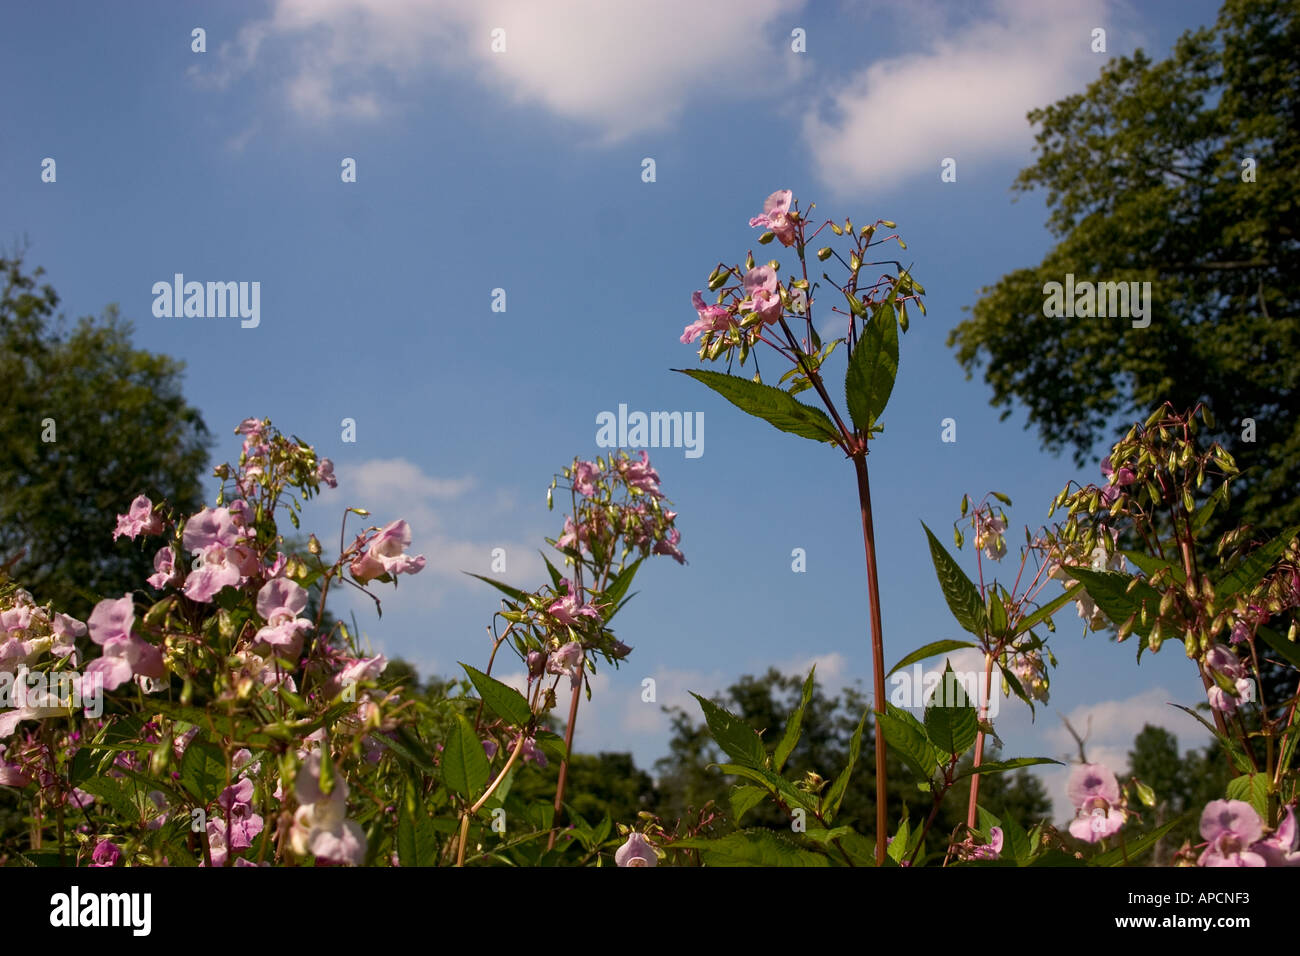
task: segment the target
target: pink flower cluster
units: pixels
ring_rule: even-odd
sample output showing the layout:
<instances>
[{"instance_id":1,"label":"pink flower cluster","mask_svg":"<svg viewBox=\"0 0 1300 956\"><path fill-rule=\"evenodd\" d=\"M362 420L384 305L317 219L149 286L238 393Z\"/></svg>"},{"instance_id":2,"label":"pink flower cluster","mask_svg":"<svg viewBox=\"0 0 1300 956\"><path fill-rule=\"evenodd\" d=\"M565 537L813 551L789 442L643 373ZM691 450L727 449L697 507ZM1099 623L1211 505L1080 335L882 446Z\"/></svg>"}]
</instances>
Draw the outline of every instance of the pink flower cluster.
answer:
<instances>
[{"instance_id":1,"label":"pink flower cluster","mask_svg":"<svg viewBox=\"0 0 1300 956\"><path fill-rule=\"evenodd\" d=\"M1081 764L1073 767L1067 782L1067 793L1076 811L1076 819L1069 824L1070 835L1086 842L1097 842L1113 835L1121 829L1127 817L1121 806L1121 794L1115 775L1102 764Z\"/></svg>"},{"instance_id":2,"label":"pink flower cluster","mask_svg":"<svg viewBox=\"0 0 1300 956\"><path fill-rule=\"evenodd\" d=\"M1208 843L1197 861L1199 866L1212 867L1300 866L1300 853L1296 851L1300 834L1295 817L1294 805L1285 806L1285 816L1275 831L1265 838L1263 824L1254 808L1247 802L1236 800L1215 800L1206 805L1200 820L1200 834Z\"/></svg>"}]
</instances>

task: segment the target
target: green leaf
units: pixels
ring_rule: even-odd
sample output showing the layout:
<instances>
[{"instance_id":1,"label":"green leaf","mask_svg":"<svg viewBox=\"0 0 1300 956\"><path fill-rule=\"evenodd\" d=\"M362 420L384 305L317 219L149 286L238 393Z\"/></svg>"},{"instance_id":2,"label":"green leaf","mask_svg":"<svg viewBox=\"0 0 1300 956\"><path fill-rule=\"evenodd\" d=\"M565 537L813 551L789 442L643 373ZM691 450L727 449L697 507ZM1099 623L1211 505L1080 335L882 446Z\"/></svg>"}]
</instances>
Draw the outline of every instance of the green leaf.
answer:
<instances>
[{"instance_id":1,"label":"green leaf","mask_svg":"<svg viewBox=\"0 0 1300 956\"><path fill-rule=\"evenodd\" d=\"M901 862L907 852L910 833L910 828L908 819L905 815L900 822L897 830L893 838L889 843L886 850L887 855L896 862Z\"/></svg>"},{"instance_id":2,"label":"green leaf","mask_svg":"<svg viewBox=\"0 0 1300 956\"><path fill-rule=\"evenodd\" d=\"M928 781L933 777L939 759L934 747L930 742L922 725L910 714L890 704L886 713L876 713L877 728L883 735L888 747L894 749L922 779Z\"/></svg>"},{"instance_id":3,"label":"green leaf","mask_svg":"<svg viewBox=\"0 0 1300 956\"><path fill-rule=\"evenodd\" d=\"M639 558L614 576L603 593L602 602L610 605L617 609L627 592L644 558ZM606 622L613 617L613 612L606 615Z\"/></svg>"},{"instance_id":4,"label":"green leaf","mask_svg":"<svg viewBox=\"0 0 1300 956\"><path fill-rule=\"evenodd\" d=\"M396 843L399 861L403 867L420 867L436 865L437 847L437 835L427 814L421 804L413 782L408 780L405 789L405 798L400 805Z\"/></svg>"},{"instance_id":5,"label":"green leaf","mask_svg":"<svg viewBox=\"0 0 1300 956\"><path fill-rule=\"evenodd\" d=\"M1271 649L1294 667L1300 669L1300 647L1287 640L1285 636L1266 626L1261 625L1256 628L1256 636L1261 639Z\"/></svg>"},{"instance_id":6,"label":"green leaf","mask_svg":"<svg viewBox=\"0 0 1300 956\"><path fill-rule=\"evenodd\" d=\"M700 381L746 412L767 421L778 429L819 442L835 442L839 440L839 431L827 415L819 409L800 402L781 389L727 374L703 370L675 370Z\"/></svg>"},{"instance_id":7,"label":"green leaf","mask_svg":"<svg viewBox=\"0 0 1300 956\"><path fill-rule=\"evenodd\" d=\"M1083 585L1076 582L1055 599L1024 618L1017 624L1016 633L1021 634L1025 633L1045 620L1070 601L1075 599L1083 589Z\"/></svg>"},{"instance_id":8,"label":"green leaf","mask_svg":"<svg viewBox=\"0 0 1300 956\"><path fill-rule=\"evenodd\" d=\"M983 762L977 772L982 776L1011 771L1030 766L1046 764L1053 764L1062 765L1060 761L1049 758L1039 757L1021 757L1007 760ZM972 776L976 773L974 766L963 769L954 780L960 780Z\"/></svg>"},{"instance_id":9,"label":"green leaf","mask_svg":"<svg viewBox=\"0 0 1300 956\"><path fill-rule=\"evenodd\" d=\"M1183 705L1171 704L1171 705L1187 713L1203 725L1215 738L1232 760L1238 771L1245 773L1252 773L1254 768L1249 759L1231 739L1219 733L1217 728L1195 711Z\"/></svg>"},{"instance_id":10,"label":"green leaf","mask_svg":"<svg viewBox=\"0 0 1300 956\"><path fill-rule=\"evenodd\" d=\"M802 849L788 839L768 829L741 830L718 839L690 838L674 841L672 847L700 850L705 865L731 867L757 866L768 867L825 867L830 865L825 855Z\"/></svg>"},{"instance_id":11,"label":"green leaf","mask_svg":"<svg viewBox=\"0 0 1300 956\"><path fill-rule=\"evenodd\" d=\"M226 784L226 764L224 755L218 746L200 737L196 737L188 743L180 762L180 784L201 804L208 804L215 800Z\"/></svg>"},{"instance_id":12,"label":"green leaf","mask_svg":"<svg viewBox=\"0 0 1300 956\"><path fill-rule=\"evenodd\" d=\"M1128 589L1132 576L1117 571L1098 571L1065 565L1063 570L1083 584L1088 594L1097 605L1117 626L1136 613L1133 631L1144 638L1148 636L1159 612L1160 594L1146 582L1139 580L1130 593ZM1147 607L1148 621L1144 626L1139 613L1144 603Z\"/></svg>"},{"instance_id":13,"label":"green leaf","mask_svg":"<svg viewBox=\"0 0 1300 956\"><path fill-rule=\"evenodd\" d=\"M986 623L984 603L978 590L926 525L922 522L929 544L933 564L946 601L955 619L964 629L978 637L984 636Z\"/></svg>"},{"instance_id":14,"label":"green leaf","mask_svg":"<svg viewBox=\"0 0 1300 956\"><path fill-rule=\"evenodd\" d=\"M956 679L949 664L929 704L924 711L924 724L927 737L937 750L949 754L961 754L972 746L978 734L978 717L964 690Z\"/></svg>"},{"instance_id":15,"label":"green leaf","mask_svg":"<svg viewBox=\"0 0 1300 956\"><path fill-rule=\"evenodd\" d=\"M484 748L473 727L464 716L456 714L444 745L441 761L442 779L448 788L471 801L485 789L490 771Z\"/></svg>"},{"instance_id":16,"label":"green leaf","mask_svg":"<svg viewBox=\"0 0 1300 956\"><path fill-rule=\"evenodd\" d=\"M1142 551L1132 550L1126 550L1121 552L1149 578L1153 576L1158 572L1167 568L1172 570L1173 579L1180 584L1185 582L1186 574L1181 565L1166 559L1157 558Z\"/></svg>"},{"instance_id":17,"label":"green leaf","mask_svg":"<svg viewBox=\"0 0 1300 956\"><path fill-rule=\"evenodd\" d=\"M1176 818L1135 840L1113 848L1086 861L1088 866L1121 866L1133 863L1165 835L1187 819L1187 814Z\"/></svg>"},{"instance_id":18,"label":"green leaf","mask_svg":"<svg viewBox=\"0 0 1300 956\"><path fill-rule=\"evenodd\" d=\"M746 766L758 769L764 768L766 760L766 750L759 735L741 719L703 697L692 692L703 710L707 724L714 739L725 753L734 760Z\"/></svg>"},{"instance_id":19,"label":"green leaf","mask_svg":"<svg viewBox=\"0 0 1300 956\"><path fill-rule=\"evenodd\" d=\"M469 572L463 572L490 585L509 596L516 601L526 604L530 596L526 592L490 578L477 574Z\"/></svg>"},{"instance_id":20,"label":"green leaf","mask_svg":"<svg viewBox=\"0 0 1300 956\"><path fill-rule=\"evenodd\" d=\"M898 372L899 356L898 326L892 301L886 299L865 325L848 364L845 381L846 402L854 424L859 431L869 432L887 405Z\"/></svg>"},{"instance_id":21,"label":"green leaf","mask_svg":"<svg viewBox=\"0 0 1300 956\"><path fill-rule=\"evenodd\" d=\"M954 640L941 640L927 645L909 654L895 664L886 676L890 676L901 669L924 659L958 649L973 648L978 645L970 642Z\"/></svg>"},{"instance_id":22,"label":"green leaf","mask_svg":"<svg viewBox=\"0 0 1300 956\"><path fill-rule=\"evenodd\" d=\"M800 703L791 714L784 733L775 750L773 757L773 769L779 773L782 769L786 760L797 744L800 737L803 714L811 698L814 685L815 666L811 669L803 686Z\"/></svg>"},{"instance_id":23,"label":"green leaf","mask_svg":"<svg viewBox=\"0 0 1300 956\"><path fill-rule=\"evenodd\" d=\"M729 798L732 811L733 820L738 826L745 813L761 802L767 796L769 791L761 787L748 785L741 785L732 791Z\"/></svg>"},{"instance_id":24,"label":"green leaf","mask_svg":"<svg viewBox=\"0 0 1300 956\"><path fill-rule=\"evenodd\" d=\"M1223 576L1214 587L1221 602L1240 592L1248 591L1258 585L1297 534L1300 534L1300 525L1293 526L1251 553L1232 571Z\"/></svg>"},{"instance_id":25,"label":"green leaf","mask_svg":"<svg viewBox=\"0 0 1300 956\"><path fill-rule=\"evenodd\" d=\"M1269 781L1267 774L1249 773L1231 779L1227 784L1226 793L1228 799L1244 801L1250 804L1264 821L1268 820L1268 803Z\"/></svg>"},{"instance_id":26,"label":"green leaf","mask_svg":"<svg viewBox=\"0 0 1300 956\"><path fill-rule=\"evenodd\" d=\"M769 794L779 794L784 802L793 807L803 808L810 814L815 814L818 809L816 800L809 792L797 789L793 784L782 776L764 768L756 768L735 764L722 764L718 767L722 773L741 777L763 785Z\"/></svg>"},{"instance_id":27,"label":"green leaf","mask_svg":"<svg viewBox=\"0 0 1300 956\"><path fill-rule=\"evenodd\" d=\"M826 818L831 821L837 813L848 786L857 761L860 755L862 739L867 717L870 712L865 710L851 738L848 759L846 765L833 783L823 802Z\"/></svg>"},{"instance_id":28,"label":"green leaf","mask_svg":"<svg viewBox=\"0 0 1300 956\"><path fill-rule=\"evenodd\" d=\"M1205 504L1192 515L1191 524L1193 532L1198 532L1203 528L1219 506L1228 500L1228 485L1226 481L1210 495Z\"/></svg>"},{"instance_id":29,"label":"green leaf","mask_svg":"<svg viewBox=\"0 0 1300 956\"><path fill-rule=\"evenodd\" d=\"M138 823L142 817L141 809L134 794L119 782L107 776L95 776L83 782L79 788L100 799L124 818L123 822Z\"/></svg>"},{"instance_id":30,"label":"green leaf","mask_svg":"<svg viewBox=\"0 0 1300 956\"><path fill-rule=\"evenodd\" d=\"M526 728L532 718L532 712L526 699L514 688L468 665L461 663L485 704L490 710L516 727Z\"/></svg>"}]
</instances>

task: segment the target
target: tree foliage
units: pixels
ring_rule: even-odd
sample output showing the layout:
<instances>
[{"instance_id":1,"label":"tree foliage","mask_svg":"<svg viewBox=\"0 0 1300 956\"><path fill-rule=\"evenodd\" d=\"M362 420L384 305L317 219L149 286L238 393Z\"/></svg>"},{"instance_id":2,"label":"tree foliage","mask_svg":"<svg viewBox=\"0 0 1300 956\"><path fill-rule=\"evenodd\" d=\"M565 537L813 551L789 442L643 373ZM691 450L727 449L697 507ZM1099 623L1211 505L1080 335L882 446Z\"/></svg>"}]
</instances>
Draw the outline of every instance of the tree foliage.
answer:
<instances>
[{"instance_id":1,"label":"tree foliage","mask_svg":"<svg viewBox=\"0 0 1300 956\"><path fill-rule=\"evenodd\" d=\"M53 600L68 613L83 614L97 595L120 595L151 573L153 552L123 539L106 551L99 543L114 531L116 517L140 493L194 511L201 505L203 472L207 463L208 432L198 412L185 402L180 389L183 362L131 347L131 327L110 305L99 319L83 318L70 327L52 317L60 299L50 285L37 285L43 270L25 273L21 257L0 258L0 519L0 561L8 562L25 547L25 554L13 563L12 574L41 601Z\"/></svg>"},{"instance_id":2,"label":"tree foliage","mask_svg":"<svg viewBox=\"0 0 1300 956\"><path fill-rule=\"evenodd\" d=\"M1037 266L1015 270L988 288L948 339L969 376L980 367L1005 418L1018 400L1049 450L1072 448L1080 466L1121 417L1145 414L1167 399L1180 409L1204 400L1218 418L1219 438L1246 471L1241 494L1215 518L1223 528L1242 521L1274 527L1300 521L1300 367L1293 361L1300 345L1300 250L1295 173L1300 161L1300 8L1288 0L1227 0L1214 27L1184 33L1170 57L1157 63L1141 51L1110 61L1087 90L1028 114L1036 128L1037 161L1018 175L1015 191L1045 190L1056 244ZM1126 318L1055 318L1044 315L1044 283L1063 282L1069 272L1079 281L1151 281L1151 325L1138 329ZM1243 419L1256 421L1254 440L1243 440Z\"/></svg>"}]
</instances>

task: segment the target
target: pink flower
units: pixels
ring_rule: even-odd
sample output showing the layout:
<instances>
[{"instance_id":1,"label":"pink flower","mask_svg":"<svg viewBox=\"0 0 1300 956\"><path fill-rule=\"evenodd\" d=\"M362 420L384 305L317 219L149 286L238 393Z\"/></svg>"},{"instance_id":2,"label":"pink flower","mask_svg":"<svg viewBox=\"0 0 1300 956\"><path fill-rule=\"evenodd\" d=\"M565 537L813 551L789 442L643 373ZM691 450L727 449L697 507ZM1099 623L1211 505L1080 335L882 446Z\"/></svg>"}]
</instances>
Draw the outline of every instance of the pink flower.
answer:
<instances>
[{"instance_id":1,"label":"pink flower","mask_svg":"<svg viewBox=\"0 0 1300 956\"><path fill-rule=\"evenodd\" d=\"M335 774L332 791L327 796L320 788L321 755L313 752L306 759L295 780L295 790L300 806L295 815L290 834L291 847L299 855L313 854L318 862L363 864L365 860L366 840L364 832L358 824L346 818L348 784L341 774Z\"/></svg>"},{"instance_id":2,"label":"pink flower","mask_svg":"<svg viewBox=\"0 0 1300 956\"><path fill-rule=\"evenodd\" d=\"M87 625L65 614L56 612L53 619L52 626L53 637L50 653L57 657L69 657L75 653L75 639L87 633Z\"/></svg>"},{"instance_id":3,"label":"pink flower","mask_svg":"<svg viewBox=\"0 0 1300 956\"><path fill-rule=\"evenodd\" d=\"M372 681L377 680L387 665L387 659L382 654L369 659L354 659L339 673L339 679L342 684L354 683L365 680Z\"/></svg>"},{"instance_id":4,"label":"pink flower","mask_svg":"<svg viewBox=\"0 0 1300 956\"><path fill-rule=\"evenodd\" d=\"M155 573L146 579L147 583L155 589L160 590L168 586L177 584L183 579L175 567L175 553L169 544L159 549L155 556L153 563Z\"/></svg>"},{"instance_id":5,"label":"pink flower","mask_svg":"<svg viewBox=\"0 0 1300 956\"><path fill-rule=\"evenodd\" d=\"M654 848L643 835L634 831L630 833L627 840L615 853L615 862L618 867L653 867L657 865L658 858Z\"/></svg>"},{"instance_id":6,"label":"pink flower","mask_svg":"<svg viewBox=\"0 0 1300 956\"><path fill-rule=\"evenodd\" d=\"M239 563L245 556L233 547L227 548L215 542L202 551L199 566L190 572L185 581L182 591L189 599L202 603L210 602L224 587L239 587L244 579Z\"/></svg>"},{"instance_id":7,"label":"pink flower","mask_svg":"<svg viewBox=\"0 0 1300 956\"><path fill-rule=\"evenodd\" d=\"M252 437L260 436L264 429L263 422L256 418L250 417L243 420L235 429L235 434L241 434Z\"/></svg>"},{"instance_id":8,"label":"pink flower","mask_svg":"<svg viewBox=\"0 0 1300 956\"><path fill-rule=\"evenodd\" d=\"M739 325L727 308L719 305L706 305L699 290L692 293L692 303L698 314L697 321L685 327L680 341L685 344L692 343L704 333L722 331Z\"/></svg>"},{"instance_id":9,"label":"pink flower","mask_svg":"<svg viewBox=\"0 0 1300 956\"><path fill-rule=\"evenodd\" d=\"M216 545L228 548L236 544L241 536L229 508L221 507L215 509L205 508L187 520L182 537L183 548L192 554L206 551Z\"/></svg>"},{"instance_id":10,"label":"pink flower","mask_svg":"<svg viewBox=\"0 0 1300 956\"><path fill-rule=\"evenodd\" d=\"M526 737L523 742L521 750L521 756L524 761L531 761L544 769L547 765L547 759L544 753L536 746L535 737ZM514 747L519 745L519 738L517 735L511 742L510 747L512 751Z\"/></svg>"},{"instance_id":11,"label":"pink flower","mask_svg":"<svg viewBox=\"0 0 1300 956\"><path fill-rule=\"evenodd\" d=\"M987 513L976 512L975 516L976 534L976 547L983 549L988 557L992 560L1000 560L1008 553L1003 535L1006 529L1005 521L991 512Z\"/></svg>"},{"instance_id":12,"label":"pink flower","mask_svg":"<svg viewBox=\"0 0 1300 956\"><path fill-rule=\"evenodd\" d=\"M751 270L743 277L744 288L752 303L752 310L761 316L764 322L770 324L780 319L783 309L781 299L777 293L778 283L776 272L770 266L762 265Z\"/></svg>"},{"instance_id":13,"label":"pink flower","mask_svg":"<svg viewBox=\"0 0 1300 956\"><path fill-rule=\"evenodd\" d=\"M104 868L116 866L122 855L118 847L108 840L101 840L96 846L92 854L92 867Z\"/></svg>"},{"instance_id":14,"label":"pink flower","mask_svg":"<svg viewBox=\"0 0 1300 956\"><path fill-rule=\"evenodd\" d=\"M153 513L153 504L147 496L141 495L133 500L126 514L118 515L116 528L113 535L113 539L123 536L133 539L142 534L160 534L163 530L163 522L160 516Z\"/></svg>"},{"instance_id":15,"label":"pink flower","mask_svg":"<svg viewBox=\"0 0 1300 956\"><path fill-rule=\"evenodd\" d=\"M159 679L166 674L160 650L133 634L134 610L132 598L126 594L122 599L100 601L91 612L88 623L91 640L103 648L102 656L87 666L84 677L103 680L103 689L114 690L137 675Z\"/></svg>"},{"instance_id":16,"label":"pink flower","mask_svg":"<svg viewBox=\"0 0 1300 956\"><path fill-rule=\"evenodd\" d=\"M1125 821L1125 814L1118 806L1120 799L1119 787L1114 774L1105 766L1098 764L1079 764L1072 769L1067 784L1067 794L1076 809L1076 814L1083 814L1070 823L1069 832L1078 839L1088 842L1096 842L1117 833Z\"/></svg>"},{"instance_id":17,"label":"pink flower","mask_svg":"<svg viewBox=\"0 0 1300 956\"><path fill-rule=\"evenodd\" d=\"M1267 860L1250 845L1262 838L1262 824L1257 814L1250 804L1237 800L1216 800L1207 804L1200 818L1200 833L1209 844L1197 862L1199 866L1216 867L1261 867L1267 865Z\"/></svg>"},{"instance_id":18,"label":"pink flower","mask_svg":"<svg viewBox=\"0 0 1300 956\"><path fill-rule=\"evenodd\" d=\"M683 553L677 547L681 537L680 532L675 528L669 528L664 539L654 544L653 553L672 556L680 565L686 563Z\"/></svg>"},{"instance_id":19,"label":"pink flower","mask_svg":"<svg viewBox=\"0 0 1300 956\"><path fill-rule=\"evenodd\" d=\"M298 617L307 605L308 595L304 588L287 578L280 577L270 580L259 590L257 598L257 611L268 623L257 631L255 639L275 647L287 648L286 655L295 658L301 647L301 634L312 627L310 620Z\"/></svg>"},{"instance_id":20,"label":"pink flower","mask_svg":"<svg viewBox=\"0 0 1300 956\"><path fill-rule=\"evenodd\" d=\"M787 189L774 192L764 201L764 213L749 220L750 227L762 226L770 229L785 246L791 246L795 240L795 224L787 217L793 197L792 191Z\"/></svg>"},{"instance_id":21,"label":"pink flower","mask_svg":"<svg viewBox=\"0 0 1300 956\"><path fill-rule=\"evenodd\" d=\"M358 582L363 584L386 574L391 575L416 573L424 568L426 561L424 555L412 556L404 553L412 538L410 527L404 520L398 520L389 524L371 539L365 552L353 560L350 565L351 574Z\"/></svg>"},{"instance_id":22,"label":"pink flower","mask_svg":"<svg viewBox=\"0 0 1300 956\"><path fill-rule=\"evenodd\" d=\"M617 465L619 472L629 486L654 497L663 497L658 487L660 477L650 464L648 458L648 454L643 450L639 452L640 462L631 459L620 459Z\"/></svg>"},{"instance_id":23,"label":"pink flower","mask_svg":"<svg viewBox=\"0 0 1300 956\"><path fill-rule=\"evenodd\" d=\"M1227 647L1221 644L1215 644L1206 655L1205 666L1211 677L1211 685L1207 692L1208 701L1213 708L1227 715L1235 713L1239 706L1254 699L1254 682L1249 679L1247 670L1240 658ZM1217 672L1234 684L1235 694L1222 687L1213 677Z\"/></svg>"},{"instance_id":24,"label":"pink flower","mask_svg":"<svg viewBox=\"0 0 1300 956\"><path fill-rule=\"evenodd\" d=\"M1289 805L1285 808L1285 816L1274 833L1269 837L1253 844L1250 850L1264 857L1268 866L1300 866L1300 852L1296 852L1299 834L1293 805Z\"/></svg>"},{"instance_id":25,"label":"pink flower","mask_svg":"<svg viewBox=\"0 0 1300 956\"><path fill-rule=\"evenodd\" d=\"M318 480L332 489L337 487L337 481L334 475L334 466L332 461L327 458L322 458L318 463L316 476Z\"/></svg>"},{"instance_id":26,"label":"pink flower","mask_svg":"<svg viewBox=\"0 0 1300 956\"><path fill-rule=\"evenodd\" d=\"M570 676L572 685L576 687L581 678L584 655L583 648L579 642L572 641L565 644L549 655L546 667L547 673Z\"/></svg>"},{"instance_id":27,"label":"pink flower","mask_svg":"<svg viewBox=\"0 0 1300 956\"><path fill-rule=\"evenodd\" d=\"M552 603L548 608L548 612L563 624L570 626L578 625L580 616L599 619L599 613L596 608L589 604L581 603L580 599L574 592L574 583L567 578L562 582L566 590L566 594Z\"/></svg>"},{"instance_id":28,"label":"pink flower","mask_svg":"<svg viewBox=\"0 0 1300 956\"><path fill-rule=\"evenodd\" d=\"M130 637L134 621L134 609L133 600L130 595L125 595L119 600L101 600L95 606L88 620L90 638L94 643L102 645L111 640Z\"/></svg>"},{"instance_id":29,"label":"pink flower","mask_svg":"<svg viewBox=\"0 0 1300 956\"><path fill-rule=\"evenodd\" d=\"M1136 479L1135 471L1126 466L1122 466L1117 472L1113 467L1109 456L1102 460L1100 468L1103 475L1110 479L1110 485L1126 486L1133 483Z\"/></svg>"},{"instance_id":30,"label":"pink flower","mask_svg":"<svg viewBox=\"0 0 1300 956\"><path fill-rule=\"evenodd\" d=\"M596 492L596 482L600 476L600 471L595 462L585 461L580 461L575 468L573 480L575 489L582 495L588 497L594 496Z\"/></svg>"}]
</instances>

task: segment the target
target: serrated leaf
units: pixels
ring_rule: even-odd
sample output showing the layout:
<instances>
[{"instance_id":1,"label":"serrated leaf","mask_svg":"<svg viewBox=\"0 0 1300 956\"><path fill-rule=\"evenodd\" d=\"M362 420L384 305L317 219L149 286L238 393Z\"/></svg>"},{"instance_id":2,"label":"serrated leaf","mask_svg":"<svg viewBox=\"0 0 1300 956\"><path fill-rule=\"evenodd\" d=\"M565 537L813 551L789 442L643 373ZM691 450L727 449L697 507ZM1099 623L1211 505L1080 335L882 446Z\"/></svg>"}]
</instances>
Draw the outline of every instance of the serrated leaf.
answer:
<instances>
[{"instance_id":1,"label":"serrated leaf","mask_svg":"<svg viewBox=\"0 0 1300 956\"><path fill-rule=\"evenodd\" d=\"M819 409L800 402L781 389L726 374L704 370L676 370L700 381L749 414L764 419L778 429L819 442L836 442L839 438L838 430L829 417Z\"/></svg>"},{"instance_id":2,"label":"serrated leaf","mask_svg":"<svg viewBox=\"0 0 1300 956\"><path fill-rule=\"evenodd\" d=\"M1300 531L1300 524L1286 530L1245 557L1237 567L1217 581L1215 589L1221 600L1226 600L1237 593L1251 590L1258 585Z\"/></svg>"},{"instance_id":3,"label":"serrated leaf","mask_svg":"<svg viewBox=\"0 0 1300 956\"><path fill-rule=\"evenodd\" d=\"M465 670L484 703L492 712L517 727L525 728L532 718L532 712L526 699L514 688L462 662L460 666Z\"/></svg>"},{"instance_id":4,"label":"serrated leaf","mask_svg":"<svg viewBox=\"0 0 1300 956\"><path fill-rule=\"evenodd\" d=\"M845 381L846 402L855 427L860 431L868 432L882 414L891 394L898 371L899 357L898 327L894 309L891 301L885 301L866 324L848 364Z\"/></svg>"},{"instance_id":5,"label":"serrated leaf","mask_svg":"<svg viewBox=\"0 0 1300 956\"><path fill-rule=\"evenodd\" d=\"M965 768L955 777L956 781L972 776L977 772L982 776L991 775L1015 770L1030 766L1049 764L1061 765L1061 762L1050 758L1038 757L1021 757L1007 760L993 761L984 761L977 770L973 766Z\"/></svg>"},{"instance_id":6,"label":"serrated leaf","mask_svg":"<svg viewBox=\"0 0 1300 956\"><path fill-rule=\"evenodd\" d=\"M864 730L869 710L864 712L851 738L848 759L846 765L833 783L824 800L825 815L828 820L833 820L838 811L851 779L852 774L860 755Z\"/></svg>"},{"instance_id":7,"label":"serrated leaf","mask_svg":"<svg viewBox=\"0 0 1300 956\"><path fill-rule=\"evenodd\" d=\"M442 779L446 786L466 799L471 801L485 790L490 771L484 748L473 727L464 716L456 714L445 742L441 760Z\"/></svg>"},{"instance_id":8,"label":"serrated leaf","mask_svg":"<svg viewBox=\"0 0 1300 956\"><path fill-rule=\"evenodd\" d=\"M978 590L926 525L922 522L929 544L932 559L941 588L950 610L960 626L977 637L984 636L986 623L984 604Z\"/></svg>"},{"instance_id":9,"label":"serrated leaf","mask_svg":"<svg viewBox=\"0 0 1300 956\"><path fill-rule=\"evenodd\" d=\"M767 797L768 791L761 787L746 785L735 787L729 796L733 820L735 824L739 825L742 818L747 812Z\"/></svg>"},{"instance_id":10,"label":"serrated leaf","mask_svg":"<svg viewBox=\"0 0 1300 956\"><path fill-rule=\"evenodd\" d=\"M196 737L187 745L180 762L180 785L201 804L208 804L215 800L226 784L226 766L224 754L218 746L200 737Z\"/></svg>"},{"instance_id":11,"label":"serrated leaf","mask_svg":"<svg viewBox=\"0 0 1300 956\"><path fill-rule=\"evenodd\" d=\"M788 757L799 741L803 716L812 694L815 677L815 665L805 680L802 690L800 703L791 714L781 740L778 743L773 755L773 768L779 773L782 769Z\"/></svg>"},{"instance_id":12,"label":"serrated leaf","mask_svg":"<svg viewBox=\"0 0 1300 956\"><path fill-rule=\"evenodd\" d=\"M711 735L724 752L734 760L746 766L758 769L764 768L766 760L766 750L758 734L741 719L706 698L692 692L703 710Z\"/></svg>"},{"instance_id":13,"label":"serrated leaf","mask_svg":"<svg viewBox=\"0 0 1300 956\"><path fill-rule=\"evenodd\" d=\"M911 715L890 704L886 713L876 713L876 721L879 732L883 734L888 747L896 751L921 779L927 781L931 779L938 764L938 757L921 724Z\"/></svg>"},{"instance_id":14,"label":"serrated leaf","mask_svg":"<svg viewBox=\"0 0 1300 956\"><path fill-rule=\"evenodd\" d=\"M468 572L463 572L490 585L509 596L516 601L526 604L530 596L526 592L514 587L479 574Z\"/></svg>"},{"instance_id":15,"label":"serrated leaf","mask_svg":"<svg viewBox=\"0 0 1300 956\"><path fill-rule=\"evenodd\" d=\"M1227 784L1226 793L1228 799L1243 801L1251 805L1263 820L1268 819L1268 803L1269 781L1267 774L1249 773L1231 779Z\"/></svg>"},{"instance_id":16,"label":"serrated leaf","mask_svg":"<svg viewBox=\"0 0 1300 956\"><path fill-rule=\"evenodd\" d=\"M896 672L903 668L920 661L949 651L977 647L974 643L949 639L931 643L909 654L895 664L886 676L891 676Z\"/></svg>"}]
</instances>

